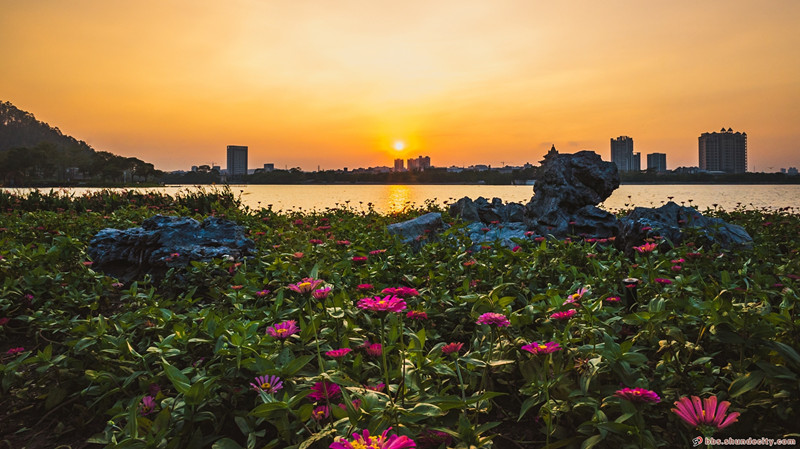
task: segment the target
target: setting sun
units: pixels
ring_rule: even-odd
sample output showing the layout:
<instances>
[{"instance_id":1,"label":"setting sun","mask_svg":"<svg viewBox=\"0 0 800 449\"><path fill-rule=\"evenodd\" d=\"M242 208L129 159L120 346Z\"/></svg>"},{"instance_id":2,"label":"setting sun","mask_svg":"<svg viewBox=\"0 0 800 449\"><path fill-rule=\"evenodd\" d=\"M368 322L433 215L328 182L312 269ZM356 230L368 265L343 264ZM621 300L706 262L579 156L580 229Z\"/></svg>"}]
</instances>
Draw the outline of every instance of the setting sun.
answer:
<instances>
[{"instance_id":1,"label":"setting sun","mask_svg":"<svg viewBox=\"0 0 800 449\"><path fill-rule=\"evenodd\" d=\"M399 141L395 141L393 145L393 148L398 151L402 151L405 147L405 143L403 141L397 140Z\"/></svg>"}]
</instances>

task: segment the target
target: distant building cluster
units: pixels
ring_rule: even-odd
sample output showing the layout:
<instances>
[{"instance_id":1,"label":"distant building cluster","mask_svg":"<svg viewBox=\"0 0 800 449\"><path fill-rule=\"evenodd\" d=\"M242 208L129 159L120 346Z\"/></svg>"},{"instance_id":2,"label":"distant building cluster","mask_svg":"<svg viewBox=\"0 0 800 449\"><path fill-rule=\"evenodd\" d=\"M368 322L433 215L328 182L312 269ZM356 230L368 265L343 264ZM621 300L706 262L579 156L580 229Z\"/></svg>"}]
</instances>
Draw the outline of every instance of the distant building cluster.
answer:
<instances>
[{"instance_id":1,"label":"distant building cluster","mask_svg":"<svg viewBox=\"0 0 800 449\"><path fill-rule=\"evenodd\" d=\"M711 172L736 173L745 173L747 170L747 133L735 132L730 128L726 129L722 128L720 132L704 133L699 137L699 168Z\"/></svg>"},{"instance_id":2,"label":"distant building cluster","mask_svg":"<svg viewBox=\"0 0 800 449\"><path fill-rule=\"evenodd\" d=\"M619 136L621 137L611 139L611 161L617 165L619 171L624 172L632 171L636 172L640 171L640 153L633 153L633 138L626 136Z\"/></svg>"},{"instance_id":3,"label":"distant building cluster","mask_svg":"<svg viewBox=\"0 0 800 449\"><path fill-rule=\"evenodd\" d=\"M431 164L430 157L426 156L420 156L415 159L407 159L407 171L423 171L427 169L431 168Z\"/></svg>"}]
</instances>

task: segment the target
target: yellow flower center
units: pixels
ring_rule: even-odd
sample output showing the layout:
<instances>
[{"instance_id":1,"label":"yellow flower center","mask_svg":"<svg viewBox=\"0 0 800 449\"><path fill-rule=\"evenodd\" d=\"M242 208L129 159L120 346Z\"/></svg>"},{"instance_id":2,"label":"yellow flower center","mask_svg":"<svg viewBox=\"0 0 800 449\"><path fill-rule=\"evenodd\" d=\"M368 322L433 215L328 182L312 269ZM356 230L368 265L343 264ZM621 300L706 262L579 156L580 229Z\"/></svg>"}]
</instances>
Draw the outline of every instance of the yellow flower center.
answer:
<instances>
[{"instance_id":1,"label":"yellow flower center","mask_svg":"<svg viewBox=\"0 0 800 449\"><path fill-rule=\"evenodd\" d=\"M380 300L379 299L378 304L382 305L386 304L386 301L382 300Z\"/></svg>"},{"instance_id":2,"label":"yellow flower center","mask_svg":"<svg viewBox=\"0 0 800 449\"><path fill-rule=\"evenodd\" d=\"M637 390L634 390L633 393L635 395L641 395L641 392Z\"/></svg>"},{"instance_id":3,"label":"yellow flower center","mask_svg":"<svg viewBox=\"0 0 800 449\"><path fill-rule=\"evenodd\" d=\"M261 384L261 387L263 390L267 390L271 388L271 384L269 382L265 382Z\"/></svg>"},{"instance_id":4,"label":"yellow flower center","mask_svg":"<svg viewBox=\"0 0 800 449\"><path fill-rule=\"evenodd\" d=\"M547 349L547 346L542 344L538 345L538 347L541 351L542 350Z\"/></svg>"},{"instance_id":5,"label":"yellow flower center","mask_svg":"<svg viewBox=\"0 0 800 449\"><path fill-rule=\"evenodd\" d=\"M312 285L311 284L310 282L305 282L298 284L298 288L303 289L308 288Z\"/></svg>"},{"instance_id":6,"label":"yellow flower center","mask_svg":"<svg viewBox=\"0 0 800 449\"><path fill-rule=\"evenodd\" d=\"M283 328L279 328L281 329L277 329L276 332L277 334L282 335L288 332L288 330Z\"/></svg>"}]
</instances>

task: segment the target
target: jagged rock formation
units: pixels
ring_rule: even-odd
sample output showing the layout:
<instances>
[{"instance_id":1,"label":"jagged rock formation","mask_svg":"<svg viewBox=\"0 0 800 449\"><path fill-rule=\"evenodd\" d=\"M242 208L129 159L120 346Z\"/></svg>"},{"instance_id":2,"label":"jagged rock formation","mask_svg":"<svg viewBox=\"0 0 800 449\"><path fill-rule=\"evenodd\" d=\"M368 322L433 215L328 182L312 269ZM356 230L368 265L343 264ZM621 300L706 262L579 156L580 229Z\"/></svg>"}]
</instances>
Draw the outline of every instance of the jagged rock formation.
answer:
<instances>
[{"instance_id":1,"label":"jagged rock formation","mask_svg":"<svg viewBox=\"0 0 800 449\"><path fill-rule=\"evenodd\" d=\"M255 247L253 241L245 237L245 228L231 221L210 216L201 223L191 218L156 215L144 221L140 227L121 230L108 228L100 231L90 241L88 253L94 262L93 267L126 282L139 278L145 274L149 274L156 278L161 278L169 268L185 266L191 261L206 261L215 258L228 258L239 259L248 255Z\"/></svg>"},{"instance_id":2,"label":"jagged rock formation","mask_svg":"<svg viewBox=\"0 0 800 449\"><path fill-rule=\"evenodd\" d=\"M602 238L617 236L619 224L614 215L595 206L609 197L615 189L619 187L619 176L616 164L602 161L599 155L590 151L583 151L573 154L560 154L552 150L544 159L534 189L535 195L525 207L525 222L529 229L541 235L552 235L556 237L585 234Z\"/></svg>"},{"instance_id":3,"label":"jagged rock formation","mask_svg":"<svg viewBox=\"0 0 800 449\"><path fill-rule=\"evenodd\" d=\"M399 236L404 243L410 244L417 249L429 239L435 237L437 233L445 228L442 218L441 213L428 213L411 220L403 222L387 225L387 230L390 234Z\"/></svg>"}]
</instances>

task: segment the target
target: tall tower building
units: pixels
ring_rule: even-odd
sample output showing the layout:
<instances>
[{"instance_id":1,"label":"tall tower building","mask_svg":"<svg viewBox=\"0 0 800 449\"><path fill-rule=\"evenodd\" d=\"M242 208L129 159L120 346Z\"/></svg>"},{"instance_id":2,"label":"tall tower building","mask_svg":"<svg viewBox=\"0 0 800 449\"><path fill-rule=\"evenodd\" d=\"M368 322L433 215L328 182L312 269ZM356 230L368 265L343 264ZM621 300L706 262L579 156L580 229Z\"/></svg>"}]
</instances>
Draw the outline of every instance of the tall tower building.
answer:
<instances>
[{"instance_id":1,"label":"tall tower building","mask_svg":"<svg viewBox=\"0 0 800 449\"><path fill-rule=\"evenodd\" d=\"M619 171L640 171L641 162L640 157L640 153L633 153L633 139L627 136L619 136L621 137L611 139L611 161L617 165Z\"/></svg>"},{"instance_id":2,"label":"tall tower building","mask_svg":"<svg viewBox=\"0 0 800 449\"><path fill-rule=\"evenodd\" d=\"M247 175L248 165L248 146L228 145L227 148L227 171L228 179L240 179Z\"/></svg>"},{"instance_id":3,"label":"tall tower building","mask_svg":"<svg viewBox=\"0 0 800 449\"><path fill-rule=\"evenodd\" d=\"M404 160L399 158L394 160L394 170L395 172L399 172L404 171Z\"/></svg>"},{"instance_id":4,"label":"tall tower building","mask_svg":"<svg viewBox=\"0 0 800 449\"><path fill-rule=\"evenodd\" d=\"M657 172L662 172L667 171L666 160L666 153L652 153L647 155L647 170L653 170Z\"/></svg>"},{"instance_id":5,"label":"tall tower building","mask_svg":"<svg viewBox=\"0 0 800 449\"><path fill-rule=\"evenodd\" d=\"M729 127L726 131L723 127L720 132L704 133L699 137L699 165L700 169L711 171L719 171L727 173L745 173L747 170L747 137L746 133L740 132L735 132Z\"/></svg>"}]
</instances>

